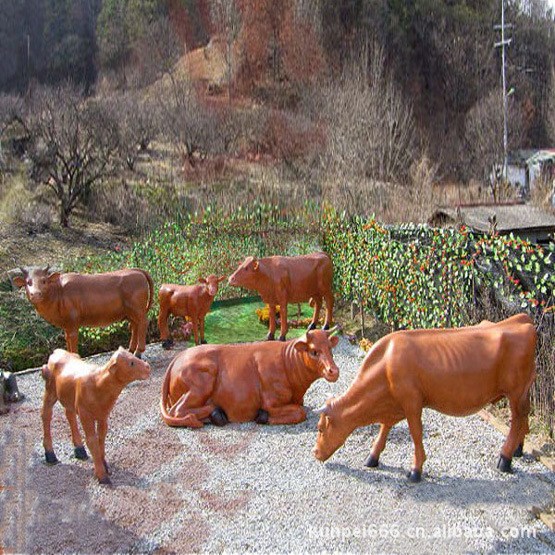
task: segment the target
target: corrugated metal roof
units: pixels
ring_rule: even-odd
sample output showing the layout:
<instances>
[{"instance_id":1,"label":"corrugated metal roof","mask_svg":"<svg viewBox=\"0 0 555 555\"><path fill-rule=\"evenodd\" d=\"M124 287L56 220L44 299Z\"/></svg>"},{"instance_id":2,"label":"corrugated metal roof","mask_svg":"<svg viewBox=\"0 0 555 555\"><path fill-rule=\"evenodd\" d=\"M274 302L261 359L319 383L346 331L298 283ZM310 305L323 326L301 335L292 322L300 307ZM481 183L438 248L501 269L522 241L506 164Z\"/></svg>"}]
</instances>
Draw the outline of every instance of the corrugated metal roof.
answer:
<instances>
[{"instance_id":1,"label":"corrugated metal roof","mask_svg":"<svg viewBox=\"0 0 555 555\"><path fill-rule=\"evenodd\" d=\"M478 205L454 207L443 207L436 210L430 219L431 224L443 221L451 223L460 222L477 231L488 232L491 228L491 220L495 217L497 231L505 233L516 231L539 229L551 231L555 229L555 216L545 211L533 206L525 204L516 204L496 205L488 204L486 205Z\"/></svg>"}]
</instances>

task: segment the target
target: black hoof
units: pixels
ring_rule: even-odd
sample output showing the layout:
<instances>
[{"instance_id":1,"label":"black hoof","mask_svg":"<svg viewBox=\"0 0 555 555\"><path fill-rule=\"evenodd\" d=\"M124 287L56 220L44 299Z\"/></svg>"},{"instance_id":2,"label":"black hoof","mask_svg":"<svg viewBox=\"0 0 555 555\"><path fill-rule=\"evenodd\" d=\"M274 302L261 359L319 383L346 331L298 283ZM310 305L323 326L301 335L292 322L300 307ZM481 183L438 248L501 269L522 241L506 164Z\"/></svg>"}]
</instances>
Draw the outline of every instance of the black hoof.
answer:
<instances>
[{"instance_id":1,"label":"black hoof","mask_svg":"<svg viewBox=\"0 0 555 555\"><path fill-rule=\"evenodd\" d=\"M229 423L228 418L226 414L221 408L217 407L212 412L210 415L210 421L215 425L220 427L224 426Z\"/></svg>"},{"instance_id":2,"label":"black hoof","mask_svg":"<svg viewBox=\"0 0 555 555\"><path fill-rule=\"evenodd\" d=\"M279 337L279 341L284 342L286 341L286 336L284 335L280 335Z\"/></svg>"},{"instance_id":3,"label":"black hoof","mask_svg":"<svg viewBox=\"0 0 555 555\"><path fill-rule=\"evenodd\" d=\"M330 325L329 324L325 324L322 329L324 330L328 330L330 329Z\"/></svg>"},{"instance_id":4,"label":"black hoof","mask_svg":"<svg viewBox=\"0 0 555 555\"><path fill-rule=\"evenodd\" d=\"M511 465L512 459L510 459L504 456L505 455L500 455L497 465L497 468L502 472L508 473L512 473L512 469Z\"/></svg>"},{"instance_id":5,"label":"black hoof","mask_svg":"<svg viewBox=\"0 0 555 555\"><path fill-rule=\"evenodd\" d=\"M371 454L364 462L364 466L371 468L375 468L378 467L379 463L379 458L375 457Z\"/></svg>"},{"instance_id":6,"label":"black hoof","mask_svg":"<svg viewBox=\"0 0 555 555\"><path fill-rule=\"evenodd\" d=\"M307 331L310 331L316 329L316 324L314 323L312 323L308 326Z\"/></svg>"},{"instance_id":7,"label":"black hoof","mask_svg":"<svg viewBox=\"0 0 555 555\"><path fill-rule=\"evenodd\" d=\"M112 484L110 477L106 475L106 476L101 479L99 479L99 483L103 485L108 485L108 486Z\"/></svg>"},{"instance_id":8,"label":"black hoof","mask_svg":"<svg viewBox=\"0 0 555 555\"><path fill-rule=\"evenodd\" d=\"M88 460L88 455L86 450L84 446L75 446L74 451L74 455L77 459L82 460Z\"/></svg>"},{"instance_id":9,"label":"black hoof","mask_svg":"<svg viewBox=\"0 0 555 555\"><path fill-rule=\"evenodd\" d=\"M271 341L275 340L275 335L272 333L269 333L268 332L266 340Z\"/></svg>"},{"instance_id":10,"label":"black hoof","mask_svg":"<svg viewBox=\"0 0 555 555\"><path fill-rule=\"evenodd\" d=\"M522 457L523 455L523 443L520 443L514 452L513 455L513 457Z\"/></svg>"},{"instance_id":11,"label":"black hoof","mask_svg":"<svg viewBox=\"0 0 555 555\"><path fill-rule=\"evenodd\" d=\"M142 359L142 353L137 351L135 351L134 356L139 359Z\"/></svg>"},{"instance_id":12,"label":"black hoof","mask_svg":"<svg viewBox=\"0 0 555 555\"><path fill-rule=\"evenodd\" d=\"M421 481L421 472L415 469L412 469L411 471L407 473L407 477L410 483L417 483Z\"/></svg>"},{"instance_id":13,"label":"black hoof","mask_svg":"<svg viewBox=\"0 0 555 555\"><path fill-rule=\"evenodd\" d=\"M167 339L162 342L162 347L167 350L172 348L174 341L171 339Z\"/></svg>"},{"instance_id":14,"label":"black hoof","mask_svg":"<svg viewBox=\"0 0 555 555\"><path fill-rule=\"evenodd\" d=\"M207 344L207 341L204 339L200 341L200 344Z\"/></svg>"},{"instance_id":15,"label":"black hoof","mask_svg":"<svg viewBox=\"0 0 555 555\"><path fill-rule=\"evenodd\" d=\"M54 452L55 451L45 451L45 459L47 464L54 465L59 463L59 461L56 456Z\"/></svg>"},{"instance_id":16,"label":"black hoof","mask_svg":"<svg viewBox=\"0 0 555 555\"><path fill-rule=\"evenodd\" d=\"M105 470L108 475L111 475L112 473L111 469L106 461L104 459L103 463Z\"/></svg>"},{"instance_id":17,"label":"black hoof","mask_svg":"<svg viewBox=\"0 0 555 555\"><path fill-rule=\"evenodd\" d=\"M255 419L255 422L259 424L268 424L269 420L269 413L265 410L260 408Z\"/></svg>"}]
</instances>

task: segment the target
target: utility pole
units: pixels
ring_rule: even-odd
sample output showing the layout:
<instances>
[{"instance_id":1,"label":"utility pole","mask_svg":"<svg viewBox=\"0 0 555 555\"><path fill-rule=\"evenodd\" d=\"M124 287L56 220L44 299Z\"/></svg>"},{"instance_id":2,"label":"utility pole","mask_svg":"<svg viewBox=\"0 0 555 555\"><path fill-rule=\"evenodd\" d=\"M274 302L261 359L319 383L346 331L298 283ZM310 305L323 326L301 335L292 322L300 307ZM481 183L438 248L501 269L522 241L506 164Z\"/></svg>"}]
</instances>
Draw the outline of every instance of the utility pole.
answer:
<instances>
[{"instance_id":1,"label":"utility pole","mask_svg":"<svg viewBox=\"0 0 555 555\"><path fill-rule=\"evenodd\" d=\"M501 48L502 58L502 83L503 105L503 179L507 179L508 142L508 125L507 121L508 117L508 95L514 91L507 92L506 83L506 47L510 45L513 39L505 39L505 30L514 27L510 24L505 24L505 8L504 4L505 0L501 0L501 25L494 25L494 30L501 30L501 41L494 43L494 48Z\"/></svg>"}]
</instances>

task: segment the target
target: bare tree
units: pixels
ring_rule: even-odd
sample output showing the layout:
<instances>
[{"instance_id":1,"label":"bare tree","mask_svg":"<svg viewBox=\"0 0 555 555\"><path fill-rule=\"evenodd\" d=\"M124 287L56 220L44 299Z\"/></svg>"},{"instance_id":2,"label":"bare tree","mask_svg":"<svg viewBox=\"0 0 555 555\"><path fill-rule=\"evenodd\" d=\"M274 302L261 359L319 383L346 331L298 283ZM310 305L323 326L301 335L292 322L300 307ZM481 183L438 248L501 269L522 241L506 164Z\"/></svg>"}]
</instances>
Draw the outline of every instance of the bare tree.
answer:
<instances>
[{"instance_id":1,"label":"bare tree","mask_svg":"<svg viewBox=\"0 0 555 555\"><path fill-rule=\"evenodd\" d=\"M29 123L33 143L30 154L33 164L33 175L36 180L45 184L54 194L59 203L60 225L68 228L70 215L84 194L112 172L117 160L118 132L114 117L107 105L97 101L85 100L79 90L69 85L53 89L43 89L36 93Z\"/></svg>"},{"instance_id":2,"label":"bare tree","mask_svg":"<svg viewBox=\"0 0 555 555\"><path fill-rule=\"evenodd\" d=\"M137 92L129 91L128 92L106 99L117 119L119 135L118 139L119 150L123 160L129 170L134 171L136 162L140 152L147 149L156 132L155 112L156 108L149 96Z\"/></svg>"},{"instance_id":3,"label":"bare tree","mask_svg":"<svg viewBox=\"0 0 555 555\"><path fill-rule=\"evenodd\" d=\"M325 170L332 169L336 175L368 178L389 181L397 181L408 175L411 164L415 157L417 137L411 105L397 90L393 81L385 72L383 51L377 47L372 50L366 49L360 57L354 59L346 68L341 78L332 82L320 89L314 110L320 114L326 126L327 146L322 159Z\"/></svg>"},{"instance_id":4,"label":"bare tree","mask_svg":"<svg viewBox=\"0 0 555 555\"><path fill-rule=\"evenodd\" d=\"M503 119L502 94L499 89L494 89L485 97L476 103L469 111L466 116L465 127L466 156L469 175L489 184L494 202L499 200L499 190L502 185L502 180L494 175L490 176L494 168L503 164ZM522 114L515 102L511 101L509 105L509 148L513 149L520 146L524 133L524 126Z\"/></svg>"}]
</instances>

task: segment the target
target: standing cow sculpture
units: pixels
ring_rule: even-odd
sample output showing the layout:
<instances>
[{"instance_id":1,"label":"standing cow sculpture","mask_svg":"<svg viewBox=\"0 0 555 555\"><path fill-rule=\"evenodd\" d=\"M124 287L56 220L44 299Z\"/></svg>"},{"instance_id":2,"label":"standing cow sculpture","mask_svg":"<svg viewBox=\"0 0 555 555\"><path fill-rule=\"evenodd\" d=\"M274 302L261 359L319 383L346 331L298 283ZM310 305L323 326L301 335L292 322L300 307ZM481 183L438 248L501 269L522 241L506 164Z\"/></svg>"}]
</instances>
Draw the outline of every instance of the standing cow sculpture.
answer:
<instances>
[{"instance_id":1,"label":"standing cow sculpture","mask_svg":"<svg viewBox=\"0 0 555 555\"><path fill-rule=\"evenodd\" d=\"M202 427L204 421L208 420L217 425L226 425L229 421L238 422L256 421L261 424L294 424L304 421L306 417L303 401L306 391L315 380L321 377L332 383L338 379L339 371L333 359L331 349L337 345L338 339L331 331L315 330L307 332L302 338L282 343L269 342L225 345L204 345L188 349L174 358L167 369L163 384L160 405L163 419L170 426Z\"/></svg>"},{"instance_id":2,"label":"standing cow sculpture","mask_svg":"<svg viewBox=\"0 0 555 555\"><path fill-rule=\"evenodd\" d=\"M10 411L7 403L13 403L21 401L24 399L24 395L20 393L18 388L15 374L11 372L6 372L0 369L0 415L5 414Z\"/></svg>"},{"instance_id":3,"label":"standing cow sculpture","mask_svg":"<svg viewBox=\"0 0 555 555\"><path fill-rule=\"evenodd\" d=\"M84 431L87 445L92 455L95 475L101 484L110 484L110 470L105 458L105 442L110 412L124 387L133 381L147 379L151 373L149 364L134 356L129 352L120 347L102 368L84 361L76 354L60 349L56 349L42 368L42 376L46 383L42 409L43 441L46 463L55 464L59 462L54 452L51 431L52 409L57 400L63 405L67 419L70 425L75 457L85 461L88 457L78 426L76 416L78 415Z\"/></svg>"},{"instance_id":4,"label":"standing cow sculpture","mask_svg":"<svg viewBox=\"0 0 555 555\"><path fill-rule=\"evenodd\" d=\"M163 284L159 291L159 299L160 309L158 319L158 324L164 348L169 349L173 344L168 325L168 318L170 314L183 317L190 317L195 344L205 343L204 333L205 329L205 316L209 311L213 300L218 290L219 283L224 280L226 276L218 277L212 274L205 278L199 278L199 285L187 286L168 284Z\"/></svg>"},{"instance_id":5,"label":"standing cow sculpture","mask_svg":"<svg viewBox=\"0 0 555 555\"><path fill-rule=\"evenodd\" d=\"M101 327L123 320L129 320L131 331L129 349L139 357L146 347L147 315L153 301L154 288L152 279L147 272L137 269L126 269L112 272L89 275L85 274L51 272L48 266L44 269L36 268L29 271L21 267L22 275L12 279L15 286L25 288L27 297L41 316L51 324L64 330L67 349L72 352L78 352L78 335L80 326Z\"/></svg>"},{"instance_id":6,"label":"standing cow sculpture","mask_svg":"<svg viewBox=\"0 0 555 555\"><path fill-rule=\"evenodd\" d=\"M315 253L307 255L290 257L282 256L275 256L264 258L247 257L234 273L229 278L230 285L257 291L263 300L269 307L269 332L267 338L272 341L275 337L276 323L276 305L280 306L280 340L285 341L288 329L287 316L287 303L311 302L314 306L314 315L308 330L316 329L323 298L326 303L326 314L324 330L329 329L333 316L334 299L332 290L333 268L330 258L324 253Z\"/></svg>"},{"instance_id":7,"label":"standing cow sculpture","mask_svg":"<svg viewBox=\"0 0 555 555\"><path fill-rule=\"evenodd\" d=\"M411 330L395 332L379 340L368 353L354 381L344 395L328 400L322 411L318 425L318 433L314 454L317 459L325 461L339 448L356 428L374 423L381 423L380 431L365 465L369 467L376 467L392 426L406 417L415 448L413 465L408 477L411 482L420 482L425 455L422 439L422 409L428 407L452 416L465 416L475 413L489 403L507 396L511 411L511 428L501 451L497 467L504 472L511 472L512 457L521 455L524 438L528 431L529 391L535 377L535 357L536 331L530 318L522 314L497 323L484 322L477 326L455 329Z\"/></svg>"}]
</instances>

